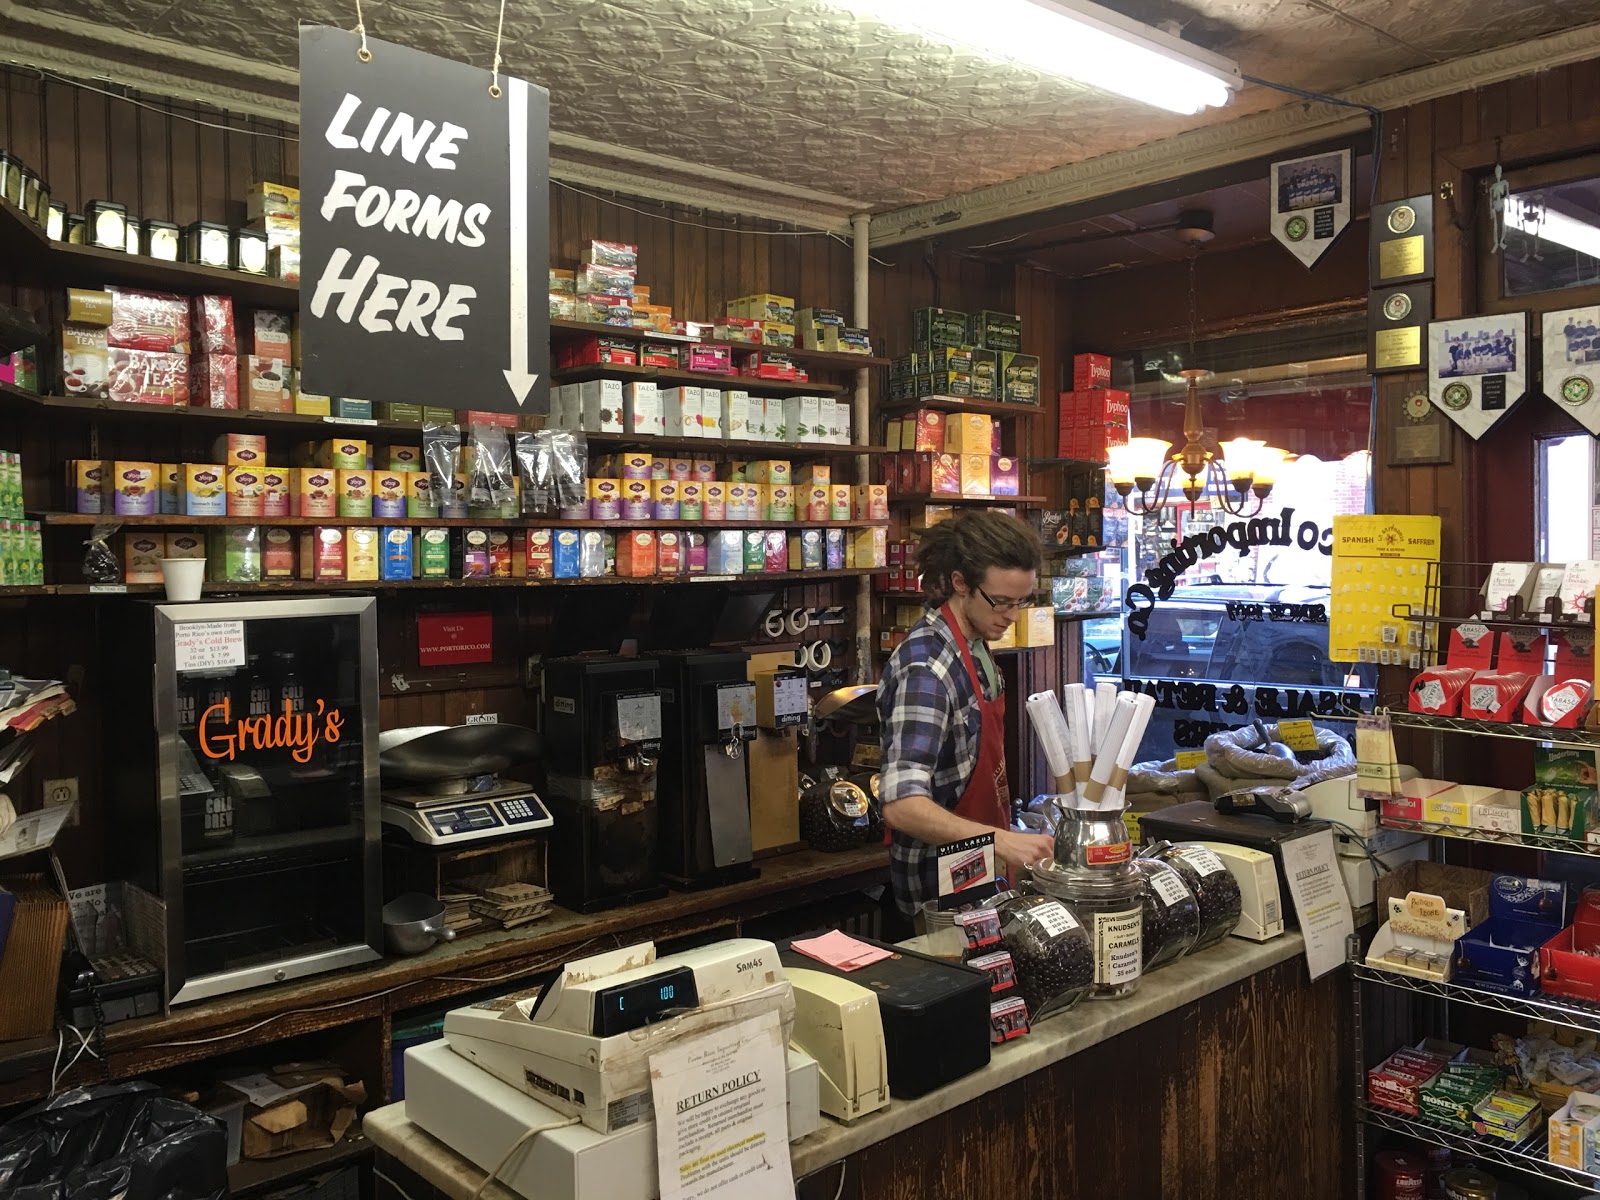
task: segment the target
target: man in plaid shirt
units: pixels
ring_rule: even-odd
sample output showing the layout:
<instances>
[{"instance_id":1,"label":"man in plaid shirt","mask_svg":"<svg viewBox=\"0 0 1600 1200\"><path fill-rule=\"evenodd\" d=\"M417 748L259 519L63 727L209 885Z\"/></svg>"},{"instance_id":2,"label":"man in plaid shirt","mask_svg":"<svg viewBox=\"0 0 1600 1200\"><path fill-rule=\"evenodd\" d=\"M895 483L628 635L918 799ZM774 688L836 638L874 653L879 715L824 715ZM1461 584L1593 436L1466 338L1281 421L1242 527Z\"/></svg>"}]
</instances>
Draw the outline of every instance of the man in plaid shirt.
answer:
<instances>
[{"instance_id":1,"label":"man in plaid shirt","mask_svg":"<svg viewBox=\"0 0 1600 1200\"><path fill-rule=\"evenodd\" d=\"M891 885L898 913L910 919L924 901L938 898L936 846L985 833L993 833L1000 870L1011 875L1054 852L1052 838L1011 831L1003 745L1004 685L985 643L1004 634L1036 587L1040 557L1037 537L1013 516L973 509L924 533L917 556L930 609L891 655L878 688L881 754L879 793L891 831Z\"/></svg>"}]
</instances>

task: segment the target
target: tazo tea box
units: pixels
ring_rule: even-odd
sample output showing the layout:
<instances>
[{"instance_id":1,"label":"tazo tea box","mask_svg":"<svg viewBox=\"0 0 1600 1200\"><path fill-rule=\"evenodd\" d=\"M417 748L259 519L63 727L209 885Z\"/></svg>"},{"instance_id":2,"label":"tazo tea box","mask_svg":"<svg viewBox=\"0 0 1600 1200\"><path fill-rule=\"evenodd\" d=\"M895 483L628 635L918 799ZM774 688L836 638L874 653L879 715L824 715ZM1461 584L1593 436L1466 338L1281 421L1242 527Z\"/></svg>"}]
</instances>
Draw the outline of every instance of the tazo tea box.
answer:
<instances>
[{"instance_id":1,"label":"tazo tea box","mask_svg":"<svg viewBox=\"0 0 1600 1200\"><path fill-rule=\"evenodd\" d=\"M425 579L448 578L450 574L450 530L439 527L421 529L418 540L418 576Z\"/></svg>"},{"instance_id":2,"label":"tazo tea box","mask_svg":"<svg viewBox=\"0 0 1600 1200\"><path fill-rule=\"evenodd\" d=\"M372 515L381 518L400 518L406 516L407 498L407 472L381 471L373 474Z\"/></svg>"},{"instance_id":3,"label":"tazo tea box","mask_svg":"<svg viewBox=\"0 0 1600 1200\"><path fill-rule=\"evenodd\" d=\"M623 383L619 380L602 379L586 381L575 385L578 389L578 402L583 431L606 433L624 433L626 428L623 419L624 402ZM656 384L652 382L647 385L653 393Z\"/></svg>"},{"instance_id":4,"label":"tazo tea box","mask_svg":"<svg viewBox=\"0 0 1600 1200\"><path fill-rule=\"evenodd\" d=\"M184 514L191 516L224 516L227 512L227 468L220 464L191 464L184 465Z\"/></svg>"},{"instance_id":5,"label":"tazo tea box","mask_svg":"<svg viewBox=\"0 0 1600 1200\"><path fill-rule=\"evenodd\" d=\"M751 413L750 397L747 392L742 390L729 390L721 393L722 400L721 411L722 415L720 436L728 440L750 440L753 436L750 423Z\"/></svg>"},{"instance_id":6,"label":"tazo tea box","mask_svg":"<svg viewBox=\"0 0 1600 1200\"><path fill-rule=\"evenodd\" d=\"M308 527L302 531L301 540L300 564L301 577L319 581L328 580L341 580L345 578L345 556L344 529L339 527Z\"/></svg>"},{"instance_id":7,"label":"tazo tea box","mask_svg":"<svg viewBox=\"0 0 1600 1200\"><path fill-rule=\"evenodd\" d=\"M346 579L354 581L376 581L380 576L379 556L380 552L380 540L379 529L372 527L352 527L346 530Z\"/></svg>"},{"instance_id":8,"label":"tazo tea box","mask_svg":"<svg viewBox=\"0 0 1600 1200\"><path fill-rule=\"evenodd\" d=\"M118 515L156 515L158 507L156 480L158 464L147 462L115 461L113 465L113 512Z\"/></svg>"},{"instance_id":9,"label":"tazo tea box","mask_svg":"<svg viewBox=\"0 0 1600 1200\"><path fill-rule=\"evenodd\" d=\"M665 436L662 399L654 382L646 381L635 381L623 386L623 415L621 431L637 436Z\"/></svg>"},{"instance_id":10,"label":"tazo tea box","mask_svg":"<svg viewBox=\"0 0 1600 1200\"><path fill-rule=\"evenodd\" d=\"M702 387L699 436L706 438L720 438L724 436L721 426L723 407L723 392L719 389Z\"/></svg>"},{"instance_id":11,"label":"tazo tea box","mask_svg":"<svg viewBox=\"0 0 1600 1200\"><path fill-rule=\"evenodd\" d=\"M227 471L226 488L226 507L229 516L241 516L258 517L262 515L264 487L260 470L254 467L228 467Z\"/></svg>"},{"instance_id":12,"label":"tazo tea box","mask_svg":"<svg viewBox=\"0 0 1600 1200\"><path fill-rule=\"evenodd\" d=\"M343 517L368 517L373 515L373 478L371 472L360 470L340 470L335 473L337 477L337 496L336 507L337 515Z\"/></svg>"},{"instance_id":13,"label":"tazo tea box","mask_svg":"<svg viewBox=\"0 0 1600 1200\"><path fill-rule=\"evenodd\" d=\"M702 389L697 386L684 386L662 389L658 391L663 422L663 432L666 436L688 438L701 437Z\"/></svg>"},{"instance_id":14,"label":"tazo tea box","mask_svg":"<svg viewBox=\"0 0 1600 1200\"><path fill-rule=\"evenodd\" d=\"M888 490L886 484L860 484L855 486L853 493L852 520L883 520L888 518Z\"/></svg>"},{"instance_id":15,"label":"tazo tea box","mask_svg":"<svg viewBox=\"0 0 1600 1200\"><path fill-rule=\"evenodd\" d=\"M162 583L161 563L164 553L164 538L158 531L136 530L127 533L124 538L124 565L123 582L127 584Z\"/></svg>"},{"instance_id":16,"label":"tazo tea box","mask_svg":"<svg viewBox=\"0 0 1600 1200\"><path fill-rule=\"evenodd\" d=\"M296 571L296 548L295 539L291 530L280 526L273 526L262 529L262 561L264 578L294 578Z\"/></svg>"},{"instance_id":17,"label":"tazo tea box","mask_svg":"<svg viewBox=\"0 0 1600 1200\"><path fill-rule=\"evenodd\" d=\"M333 470L313 467L300 469L296 472L299 516L313 518L325 518L339 515L339 494L337 476Z\"/></svg>"}]
</instances>

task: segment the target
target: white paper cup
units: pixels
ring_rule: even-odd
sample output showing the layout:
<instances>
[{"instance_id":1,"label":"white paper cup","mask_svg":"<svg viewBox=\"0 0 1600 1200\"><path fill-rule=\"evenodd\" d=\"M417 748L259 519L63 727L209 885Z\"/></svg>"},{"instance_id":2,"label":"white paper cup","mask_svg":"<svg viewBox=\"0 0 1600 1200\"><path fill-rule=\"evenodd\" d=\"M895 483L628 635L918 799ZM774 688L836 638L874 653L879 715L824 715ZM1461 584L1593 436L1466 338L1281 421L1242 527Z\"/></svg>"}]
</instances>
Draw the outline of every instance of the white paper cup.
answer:
<instances>
[{"instance_id":1,"label":"white paper cup","mask_svg":"<svg viewBox=\"0 0 1600 1200\"><path fill-rule=\"evenodd\" d=\"M206 560L201 558L164 559L160 562L166 593L166 599L170 602L191 602L200 600L205 574Z\"/></svg>"}]
</instances>

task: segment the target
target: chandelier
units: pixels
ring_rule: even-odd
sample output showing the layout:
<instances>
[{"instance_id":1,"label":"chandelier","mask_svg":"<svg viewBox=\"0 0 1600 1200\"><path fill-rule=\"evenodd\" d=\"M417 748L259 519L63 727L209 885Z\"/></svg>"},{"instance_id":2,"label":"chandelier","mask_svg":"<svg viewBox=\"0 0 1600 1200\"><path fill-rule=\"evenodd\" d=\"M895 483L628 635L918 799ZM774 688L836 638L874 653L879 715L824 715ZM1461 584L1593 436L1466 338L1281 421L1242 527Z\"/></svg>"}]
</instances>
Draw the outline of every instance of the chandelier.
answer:
<instances>
[{"instance_id":1,"label":"chandelier","mask_svg":"<svg viewBox=\"0 0 1600 1200\"><path fill-rule=\"evenodd\" d=\"M1145 516L1170 504L1176 487L1189 504L1192 513L1200 497L1211 491L1221 508L1232 517L1251 517L1259 514L1288 455L1258 439L1236 438L1220 444L1220 458L1201 442L1204 431L1198 387L1199 380L1210 377L1210 371L1191 367L1180 371L1186 383L1183 447L1174 453L1170 442L1152 437L1131 438L1126 445L1108 449L1108 475L1129 514ZM1199 253L1196 245L1190 257L1190 362L1194 359L1196 316L1195 293L1195 264Z\"/></svg>"}]
</instances>

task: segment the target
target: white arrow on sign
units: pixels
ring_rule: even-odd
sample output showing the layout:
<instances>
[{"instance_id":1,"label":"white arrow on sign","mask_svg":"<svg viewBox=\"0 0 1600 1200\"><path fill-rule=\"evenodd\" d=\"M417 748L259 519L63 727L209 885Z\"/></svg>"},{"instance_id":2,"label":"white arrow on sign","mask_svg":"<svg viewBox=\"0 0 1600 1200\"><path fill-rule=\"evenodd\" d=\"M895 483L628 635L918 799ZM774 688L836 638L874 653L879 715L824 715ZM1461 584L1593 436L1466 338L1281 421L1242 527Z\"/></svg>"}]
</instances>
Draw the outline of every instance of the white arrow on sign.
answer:
<instances>
[{"instance_id":1,"label":"white arrow on sign","mask_svg":"<svg viewBox=\"0 0 1600 1200\"><path fill-rule=\"evenodd\" d=\"M528 371L528 350L527 207L528 83L510 77L507 81L509 112L509 190L510 368L502 372L520 408L539 376Z\"/></svg>"}]
</instances>

